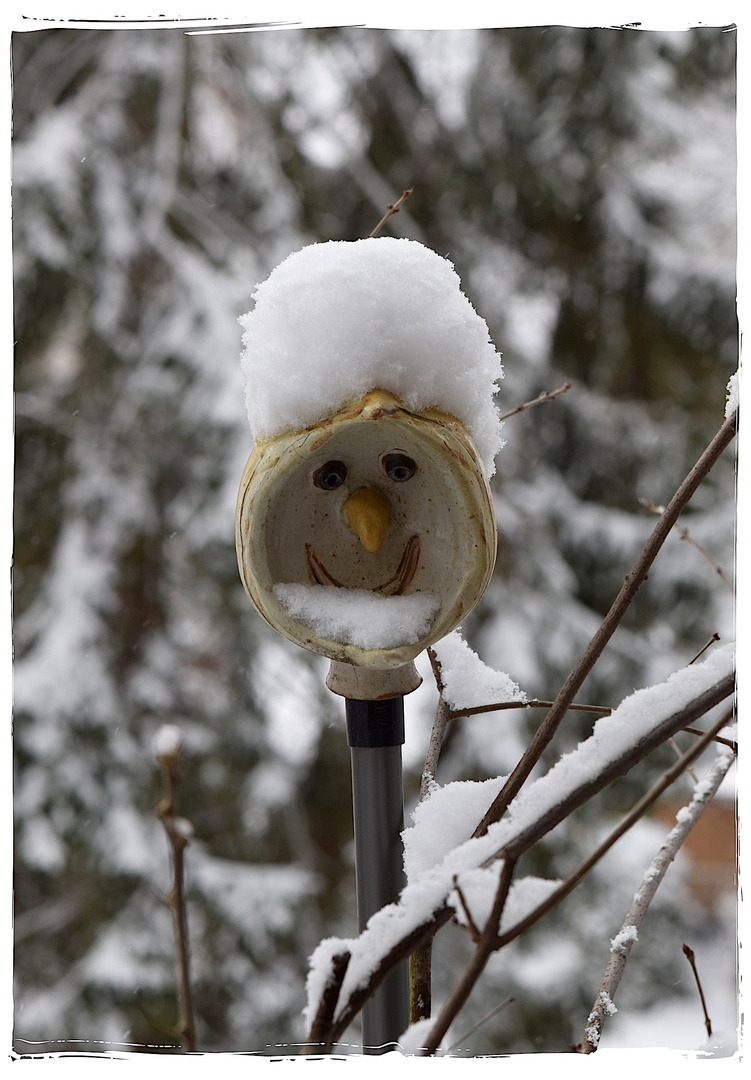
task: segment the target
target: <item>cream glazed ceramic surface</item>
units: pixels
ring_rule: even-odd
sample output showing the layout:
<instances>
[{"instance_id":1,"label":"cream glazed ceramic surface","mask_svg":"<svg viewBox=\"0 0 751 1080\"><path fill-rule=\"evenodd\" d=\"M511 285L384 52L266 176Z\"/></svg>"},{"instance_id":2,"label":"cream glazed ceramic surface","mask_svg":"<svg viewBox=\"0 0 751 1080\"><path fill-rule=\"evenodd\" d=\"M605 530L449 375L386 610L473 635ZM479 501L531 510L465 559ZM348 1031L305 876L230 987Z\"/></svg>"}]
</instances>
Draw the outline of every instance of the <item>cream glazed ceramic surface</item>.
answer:
<instances>
[{"instance_id":1,"label":"cream glazed ceramic surface","mask_svg":"<svg viewBox=\"0 0 751 1080\"><path fill-rule=\"evenodd\" d=\"M240 573L248 595L260 614L280 633L305 648L345 664L372 669L398 669L457 626L476 605L489 581L496 555L496 530L491 496L484 469L470 435L459 420L437 410L411 411L390 393L376 390L307 430L282 435L256 445L244 470L237 503L236 540ZM313 586L317 589L357 589L388 597L430 594L437 609L427 630L414 640L392 640L387 647L371 648L325 636L300 618L293 617L274 589L285 584Z\"/></svg>"}]
</instances>

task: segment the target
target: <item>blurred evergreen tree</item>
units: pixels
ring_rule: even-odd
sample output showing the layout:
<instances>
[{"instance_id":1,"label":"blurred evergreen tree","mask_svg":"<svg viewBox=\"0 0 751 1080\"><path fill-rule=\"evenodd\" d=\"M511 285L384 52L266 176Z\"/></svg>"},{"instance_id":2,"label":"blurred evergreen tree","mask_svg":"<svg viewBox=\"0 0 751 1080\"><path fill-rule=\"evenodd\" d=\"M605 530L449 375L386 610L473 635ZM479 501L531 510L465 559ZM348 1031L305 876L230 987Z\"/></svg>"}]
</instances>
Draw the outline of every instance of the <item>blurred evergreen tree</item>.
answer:
<instances>
[{"instance_id":1,"label":"blurred evergreen tree","mask_svg":"<svg viewBox=\"0 0 751 1080\"><path fill-rule=\"evenodd\" d=\"M301 1038L306 957L323 934L355 932L348 764L340 704L323 687L326 664L279 639L251 612L238 578L233 545L234 499L251 440L243 408L238 317L249 308L252 288L285 256L308 242L365 237L403 188L415 191L386 230L420 240L451 259L504 357L503 410L570 380L568 395L510 421L495 483L500 549L495 580L464 633L486 662L509 672L532 696L551 696L578 658L652 526L637 499L667 500L723 417L725 386L737 363L735 303L735 37L717 27L670 33L549 27L472 31L392 31L327 28L189 37L180 29L41 30L13 35L16 461L14 575L16 880L16 1050L176 1046L175 969L168 913L157 894L168 882L167 851L153 810L159 796L150 740L162 722L180 725L186 756L181 808L197 829L188 853L188 904L200 1049L273 1052ZM474 1037L476 1052L559 1051L578 1039L614 935L658 833L650 823L554 917L493 965L467 1011L467 1025L509 992L518 1005ZM732 637L732 599L689 547L674 539L585 690L591 699L609 703L685 664L715 630ZM683 974L678 921L699 927L699 915L677 880L650 917L649 947L634 965L633 1007L666 1000ZM456 725L438 779L480 778L513 767L532 721L485 716ZM720 464L686 516L692 532L730 571L733 557L734 481L732 458ZM628 780L535 854L534 873L563 874L634 791ZM427 684L408 700L407 793L413 802L435 698ZM448 990L468 950L462 932L449 926L437 945L436 997ZM587 734L588 721L571 721L556 741L556 754ZM657 760L641 771L645 784L663 764Z\"/></svg>"}]
</instances>

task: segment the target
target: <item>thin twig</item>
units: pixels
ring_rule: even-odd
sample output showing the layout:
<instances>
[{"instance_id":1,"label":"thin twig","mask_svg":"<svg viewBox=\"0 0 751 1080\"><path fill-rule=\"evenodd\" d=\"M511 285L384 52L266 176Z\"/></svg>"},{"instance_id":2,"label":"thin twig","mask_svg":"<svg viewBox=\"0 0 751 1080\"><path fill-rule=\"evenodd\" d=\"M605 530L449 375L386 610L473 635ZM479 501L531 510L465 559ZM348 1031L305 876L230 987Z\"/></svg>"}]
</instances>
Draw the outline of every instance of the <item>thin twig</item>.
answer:
<instances>
[{"instance_id":1,"label":"thin twig","mask_svg":"<svg viewBox=\"0 0 751 1080\"><path fill-rule=\"evenodd\" d=\"M696 464L681 484L645 544L623 586L600 627L559 693L554 703L518 764L473 834L479 836L484 834L490 824L500 819L527 779L553 737L575 695L592 669L629 608L656 557L680 514L704 479L735 436L737 427L737 409L724 423Z\"/></svg>"},{"instance_id":2,"label":"thin twig","mask_svg":"<svg viewBox=\"0 0 751 1080\"><path fill-rule=\"evenodd\" d=\"M694 540L686 526L676 525L676 530L679 535L681 540L685 541L691 546L709 563L726 586L734 593L734 588L732 583L724 572L720 565L716 561L698 542ZM657 506L649 500L639 498L639 502L644 508L658 516L662 514L663 508Z\"/></svg>"},{"instance_id":3,"label":"thin twig","mask_svg":"<svg viewBox=\"0 0 751 1080\"><path fill-rule=\"evenodd\" d=\"M516 1000L514 997L508 996L501 1004L496 1007L447 1048L444 1054L448 1055L486 1023L492 1019L500 1012Z\"/></svg>"},{"instance_id":4,"label":"thin twig","mask_svg":"<svg viewBox=\"0 0 751 1080\"><path fill-rule=\"evenodd\" d=\"M712 1037L712 1027L702 987L695 960L695 953L689 946L684 943L682 949L690 964L694 974L704 1014L708 1039Z\"/></svg>"},{"instance_id":5,"label":"thin twig","mask_svg":"<svg viewBox=\"0 0 751 1080\"><path fill-rule=\"evenodd\" d=\"M505 420L544 402L551 401L568 391L571 387L571 383L566 381L563 385L552 391L543 391L537 398L517 406L500 417L501 420Z\"/></svg>"},{"instance_id":6,"label":"thin twig","mask_svg":"<svg viewBox=\"0 0 751 1080\"><path fill-rule=\"evenodd\" d=\"M682 752L675 739L672 737L667 741L679 759L683 756ZM698 782L696 775L692 769L688 766L687 772L694 784Z\"/></svg>"},{"instance_id":7,"label":"thin twig","mask_svg":"<svg viewBox=\"0 0 751 1080\"><path fill-rule=\"evenodd\" d=\"M713 741L726 746L731 749L734 755L737 755L738 751L738 745L736 741L717 735L716 734ZM682 728L683 732L697 736L702 736L706 733L700 729L691 727Z\"/></svg>"},{"instance_id":8,"label":"thin twig","mask_svg":"<svg viewBox=\"0 0 751 1080\"><path fill-rule=\"evenodd\" d=\"M448 710L448 721L480 714L485 714L491 712L528 708L533 709L552 708L553 702L535 699L525 702L504 702L453 710ZM613 707L572 703L567 710L595 714L599 716L608 715L613 711ZM714 741L728 746L737 752L737 743L719 736ZM703 731L689 727L681 729L685 732L696 735L704 735Z\"/></svg>"},{"instance_id":9,"label":"thin twig","mask_svg":"<svg viewBox=\"0 0 751 1080\"><path fill-rule=\"evenodd\" d=\"M720 753L708 774L700 794L696 793L678 822L668 835L644 876L640 886L634 897L618 936L619 948L612 950L603 981L590 1014L578 1052L585 1054L593 1053L599 1045L603 1028L609 1015L614 1011L613 999L621 980L635 936L660 885L676 854L714 796L734 761L730 755Z\"/></svg>"},{"instance_id":10,"label":"thin twig","mask_svg":"<svg viewBox=\"0 0 751 1080\"><path fill-rule=\"evenodd\" d=\"M453 878L454 887L460 902L467 924L471 938L475 943L479 940L481 933L475 923L470 911L465 897L459 884L457 874Z\"/></svg>"},{"instance_id":11,"label":"thin twig","mask_svg":"<svg viewBox=\"0 0 751 1080\"><path fill-rule=\"evenodd\" d=\"M479 706L470 706L461 708L451 709L449 720L491 712L518 709L550 709L554 702L537 699L532 700L491 703ZM612 712L612 707L572 703L568 707L568 711L577 711L606 715Z\"/></svg>"},{"instance_id":12,"label":"thin twig","mask_svg":"<svg viewBox=\"0 0 751 1080\"><path fill-rule=\"evenodd\" d=\"M178 1028L185 1050L192 1053L196 1050L195 1029L189 962L188 930L184 891L184 851L193 833L192 824L178 815L178 794L180 775L180 734L178 729L171 725L164 725L157 734L154 743L154 753L161 770L163 782L163 795L156 812L164 827L171 851L173 870L173 886L165 898L173 913L179 974L180 1019Z\"/></svg>"},{"instance_id":13,"label":"thin twig","mask_svg":"<svg viewBox=\"0 0 751 1080\"><path fill-rule=\"evenodd\" d=\"M513 876L516 863L515 859L504 860L492 909L473 954L458 981L444 1003L422 1049L422 1054L426 1056L434 1054L449 1027L464 1004L485 967L490 956L497 946L499 927Z\"/></svg>"},{"instance_id":14,"label":"thin twig","mask_svg":"<svg viewBox=\"0 0 751 1080\"><path fill-rule=\"evenodd\" d=\"M692 665L710 648L712 644L720 640L720 636L718 632L714 632L711 638L693 658L690 662L688 666Z\"/></svg>"},{"instance_id":15,"label":"thin twig","mask_svg":"<svg viewBox=\"0 0 751 1080\"><path fill-rule=\"evenodd\" d=\"M375 237L387 220L392 216L399 212L400 207L412 193L413 189L406 189L402 194L395 204L387 204L386 212L379 222L369 235L369 239Z\"/></svg>"}]
</instances>

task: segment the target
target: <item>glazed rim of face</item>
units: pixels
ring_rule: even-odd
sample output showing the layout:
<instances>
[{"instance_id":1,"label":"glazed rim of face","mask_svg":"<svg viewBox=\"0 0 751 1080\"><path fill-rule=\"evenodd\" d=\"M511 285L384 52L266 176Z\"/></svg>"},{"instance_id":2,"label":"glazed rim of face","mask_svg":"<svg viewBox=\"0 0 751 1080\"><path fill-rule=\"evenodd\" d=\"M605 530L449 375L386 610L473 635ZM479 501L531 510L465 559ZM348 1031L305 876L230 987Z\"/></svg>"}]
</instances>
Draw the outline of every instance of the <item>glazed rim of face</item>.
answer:
<instances>
[{"instance_id":1,"label":"glazed rim of face","mask_svg":"<svg viewBox=\"0 0 751 1080\"><path fill-rule=\"evenodd\" d=\"M236 536L239 570L247 594L258 611L278 632L303 647L336 660L373 668L391 668L403 665L455 628L476 604L487 585L495 561L496 534L491 495L485 473L471 437L459 419L438 410L410 411L395 395L376 389L308 430L284 433L254 447L243 474L237 503ZM440 606L427 632L416 640L393 644L387 648L369 648L323 636L291 614L274 590L276 586L293 582L315 584L317 588L357 587L357 574L346 574L348 563L361 567L373 567L373 578L364 587L381 593L379 573L400 582L397 593L436 593ZM353 464L351 481L385 489L395 506L393 536L378 556L369 556L342 525L339 512L323 515L331 521L307 521L306 500L319 499L318 505L336 508L347 495L328 501L318 493L309 496L311 478L323 461L332 456L345 457ZM393 488L363 473L358 482L360 447L406 446L419 462L419 477Z\"/></svg>"}]
</instances>

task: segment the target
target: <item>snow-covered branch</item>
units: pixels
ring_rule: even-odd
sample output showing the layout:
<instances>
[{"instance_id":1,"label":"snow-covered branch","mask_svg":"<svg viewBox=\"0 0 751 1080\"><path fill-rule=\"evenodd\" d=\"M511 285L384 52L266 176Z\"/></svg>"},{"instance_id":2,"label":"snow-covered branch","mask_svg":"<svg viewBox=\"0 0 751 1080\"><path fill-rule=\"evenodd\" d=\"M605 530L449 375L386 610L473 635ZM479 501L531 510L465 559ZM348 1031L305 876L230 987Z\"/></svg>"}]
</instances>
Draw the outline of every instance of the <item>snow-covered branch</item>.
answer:
<instances>
[{"instance_id":1,"label":"snow-covered branch","mask_svg":"<svg viewBox=\"0 0 751 1080\"><path fill-rule=\"evenodd\" d=\"M404 959L452 916L455 906L450 898L457 878L467 894L466 881L476 886L478 872L487 874L487 884L497 888L496 860L517 858L617 777L626 773L671 736L699 718L734 691L733 644L714 652L705 661L676 672L664 683L634 692L609 716L598 719L592 735L558 761L547 774L527 786L515 801L513 814L491 825L483 836L471 835L479 800L489 799L504 779L480 783L465 781L437 788L416 809L414 827L404 832L405 855L408 883L399 900L376 913L358 939L325 939L313 954L309 976L307 1017L310 1024L318 1011L320 995L329 981L331 957L346 950L352 953L329 1037L333 1046L394 965ZM522 917L517 911L514 924Z\"/></svg>"}]
</instances>

